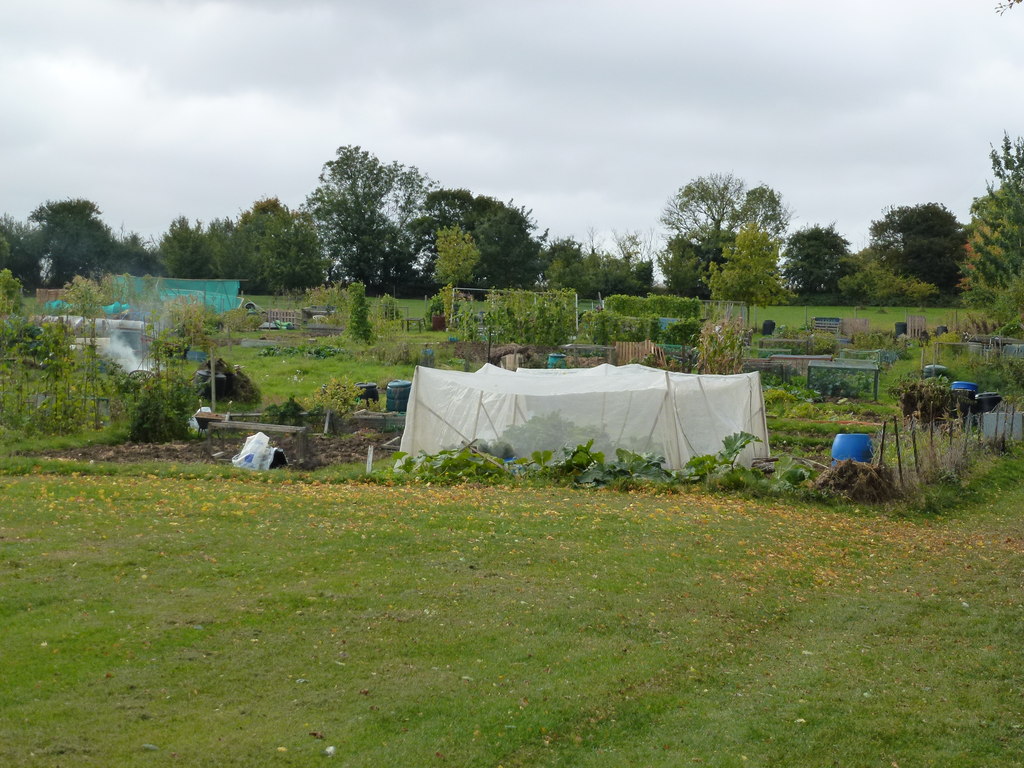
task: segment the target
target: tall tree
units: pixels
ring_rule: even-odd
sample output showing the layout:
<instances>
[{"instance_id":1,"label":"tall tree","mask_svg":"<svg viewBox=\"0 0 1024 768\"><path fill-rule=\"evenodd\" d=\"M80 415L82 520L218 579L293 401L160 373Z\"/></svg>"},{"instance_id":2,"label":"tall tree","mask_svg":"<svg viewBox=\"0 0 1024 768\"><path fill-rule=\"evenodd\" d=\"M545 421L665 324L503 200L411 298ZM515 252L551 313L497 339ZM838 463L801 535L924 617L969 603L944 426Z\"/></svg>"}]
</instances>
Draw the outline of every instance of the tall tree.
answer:
<instances>
[{"instance_id":1,"label":"tall tree","mask_svg":"<svg viewBox=\"0 0 1024 768\"><path fill-rule=\"evenodd\" d=\"M665 280L665 284L669 293L680 296L705 298L709 295L704 280L706 276L706 265L710 260L702 257L700 247L684 236L677 234L669 238L664 247L657 257L658 266Z\"/></svg>"},{"instance_id":2,"label":"tall tree","mask_svg":"<svg viewBox=\"0 0 1024 768\"><path fill-rule=\"evenodd\" d=\"M849 241L836 231L835 224L826 227L816 225L803 228L791 234L786 240L782 275L788 288L800 295L836 294L839 290L839 281L843 274L844 259L849 256Z\"/></svg>"},{"instance_id":3,"label":"tall tree","mask_svg":"<svg viewBox=\"0 0 1024 768\"><path fill-rule=\"evenodd\" d=\"M67 283L76 275L95 277L109 269L109 265L115 250L115 242L109 227L100 219L101 211L94 202L83 199L68 199L61 201L49 201L35 209L29 216L29 221L38 226L35 234L40 260L40 274L46 286L62 286Z\"/></svg>"},{"instance_id":4,"label":"tall tree","mask_svg":"<svg viewBox=\"0 0 1024 768\"><path fill-rule=\"evenodd\" d=\"M747 190L744 195L738 213L740 226L753 224L777 241L783 237L789 226L792 216L791 210L785 205L780 194L772 188L762 184Z\"/></svg>"},{"instance_id":5,"label":"tall tree","mask_svg":"<svg viewBox=\"0 0 1024 768\"><path fill-rule=\"evenodd\" d=\"M546 266L543 247L547 234L536 235L537 227L529 210L482 195L475 195L465 189L439 189L427 194L423 215L412 224L422 272L432 275L437 257L436 244L438 231L455 226L472 237L481 254L474 271L473 285L484 287L531 287L538 281Z\"/></svg>"},{"instance_id":6,"label":"tall tree","mask_svg":"<svg viewBox=\"0 0 1024 768\"><path fill-rule=\"evenodd\" d=\"M115 235L113 257L107 266L109 274L156 275L162 273L162 265L158 248L154 247L151 241L147 242L138 233L130 232Z\"/></svg>"},{"instance_id":7,"label":"tall tree","mask_svg":"<svg viewBox=\"0 0 1024 768\"><path fill-rule=\"evenodd\" d=\"M473 272L480 258L480 252L471 235L456 225L444 228L438 231L436 241L437 256L435 274L437 282L443 285L464 286L472 279Z\"/></svg>"},{"instance_id":8,"label":"tall tree","mask_svg":"<svg viewBox=\"0 0 1024 768\"><path fill-rule=\"evenodd\" d=\"M417 255L417 268L425 284L435 286L436 259L438 255L436 246L438 234L441 230L456 227L471 236L483 211L483 198L479 203L470 190L441 188L432 190L427 193L421 215L411 222L410 227L415 243L414 247Z\"/></svg>"},{"instance_id":9,"label":"tall tree","mask_svg":"<svg viewBox=\"0 0 1024 768\"><path fill-rule=\"evenodd\" d=\"M7 242L9 249L5 257L0 257L0 268L8 268L17 279L27 288L36 288L40 283L39 269L40 265L39 243L35 232L35 228L28 223L17 220L6 214L0 218L0 236Z\"/></svg>"},{"instance_id":10,"label":"tall tree","mask_svg":"<svg viewBox=\"0 0 1024 768\"><path fill-rule=\"evenodd\" d=\"M590 297L596 295L596 289L587 282L583 267L584 256L583 246L573 238L561 238L550 243L545 247L543 257L547 266L545 271L544 280L547 287L554 290L570 289L582 296Z\"/></svg>"},{"instance_id":11,"label":"tall tree","mask_svg":"<svg viewBox=\"0 0 1024 768\"><path fill-rule=\"evenodd\" d=\"M726 249L724 263L711 265L709 279L712 300L742 301L754 306L766 306L777 303L788 298L788 292L783 285L779 267L779 242L755 223L747 223L738 233L733 244Z\"/></svg>"},{"instance_id":12,"label":"tall tree","mask_svg":"<svg viewBox=\"0 0 1024 768\"><path fill-rule=\"evenodd\" d=\"M317 232L311 216L307 213L290 211L277 197L261 199L240 216L234 236L239 242L239 247L249 253L253 266L252 281L246 288L254 292L282 293L299 290L322 284L326 275L327 261L321 249Z\"/></svg>"},{"instance_id":13,"label":"tall tree","mask_svg":"<svg viewBox=\"0 0 1024 768\"><path fill-rule=\"evenodd\" d=\"M395 162L386 164L358 146L343 146L337 150L335 159L326 163L319 178L319 185L307 198L306 205L314 219L331 263L330 280L344 279L363 282L371 291L396 293L415 280L416 251L410 224L421 214L426 194L434 183L414 167L407 167Z\"/></svg>"},{"instance_id":14,"label":"tall tree","mask_svg":"<svg viewBox=\"0 0 1024 768\"><path fill-rule=\"evenodd\" d=\"M750 224L755 225L773 239L781 238L788 227L792 215L779 193L766 185L748 188L745 182L731 173L698 177L679 189L668 201L662 213L661 222L670 230L670 241L680 238L671 249L680 256L686 250L688 258L697 256L703 296L708 293L709 266L713 263L722 263L724 250L731 245L741 227ZM682 240L695 247L692 251L682 248Z\"/></svg>"},{"instance_id":15,"label":"tall tree","mask_svg":"<svg viewBox=\"0 0 1024 768\"><path fill-rule=\"evenodd\" d=\"M213 268L213 276L222 279L243 281L243 289L252 292L248 282L255 274L257 270L254 255L246 246L241 237L237 237L238 223L230 217L212 219L206 226L204 233Z\"/></svg>"},{"instance_id":16,"label":"tall tree","mask_svg":"<svg viewBox=\"0 0 1024 768\"><path fill-rule=\"evenodd\" d=\"M965 267L966 300L974 306L984 306L995 310L1005 323L1024 314L1024 307L1016 297L1024 295L1024 139L1011 140L1005 133L1000 148L991 150L990 156L995 180L987 183L987 194L974 200L972 207L972 221L969 227L970 259Z\"/></svg>"},{"instance_id":17,"label":"tall tree","mask_svg":"<svg viewBox=\"0 0 1024 768\"><path fill-rule=\"evenodd\" d=\"M723 238L729 239L745 224L754 223L772 238L780 238L788 227L792 215L778 192L765 185L748 188L745 182L731 173L700 176L678 190L667 203L662 216L662 223L673 233L682 234L694 242L721 243Z\"/></svg>"},{"instance_id":18,"label":"tall tree","mask_svg":"<svg viewBox=\"0 0 1024 768\"><path fill-rule=\"evenodd\" d=\"M553 289L572 289L581 297L594 299L615 294L630 295L647 295L653 286L653 263L649 257L643 258L630 250L631 237L619 238L616 244L617 253L610 253L594 241L585 247L573 239L560 239L545 249L544 258L549 262L545 274L546 284Z\"/></svg>"},{"instance_id":19,"label":"tall tree","mask_svg":"<svg viewBox=\"0 0 1024 768\"><path fill-rule=\"evenodd\" d=\"M168 230L163 236L160 243L160 251L168 276L178 278L199 279L216 277L210 246L201 223L197 220L193 226L185 216L178 216L171 224Z\"/></svg>"},{"instance_id":20,"label":"tall tree","mask_svg":"<svg viewBox=\"0 0 1024 768\"><path fill-rule=\"evenodd\" d=\"M869 246L883 264L897 274L906 276L935 285L941 292L950 293L956 288L965 256L966 235L963 227L953 213L937 202L911 206L900 206L887 209L882 219L872 222L870 229L871 240Z\"/></svg>"},{"instance_id":21,"label":"tall tree","mask_svg":"<svg viewBox=\"0 0 1024 768\"><path fill-rule=\"evenodd\" d=\"M480 260L475 271L477 282L484 287L505 288L529 288L535 286L543 273L545 266L541 259L542 245L547 235L535 236L537 226L527 209L485 198L486 211L473 231L474 238L480 250Z\"/></svg>"}]
</instances>

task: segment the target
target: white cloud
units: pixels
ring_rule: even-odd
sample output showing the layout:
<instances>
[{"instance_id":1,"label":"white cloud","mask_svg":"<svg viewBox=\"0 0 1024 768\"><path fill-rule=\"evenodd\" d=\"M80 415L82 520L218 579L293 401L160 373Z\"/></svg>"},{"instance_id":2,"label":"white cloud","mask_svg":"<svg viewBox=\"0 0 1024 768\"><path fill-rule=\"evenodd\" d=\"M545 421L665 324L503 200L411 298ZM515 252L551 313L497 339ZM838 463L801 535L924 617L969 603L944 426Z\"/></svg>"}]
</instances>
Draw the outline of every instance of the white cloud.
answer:
<instances>
[{"instance_id":1,"label":"white cloud","mask_svg":"<svg viewBox=\"0 0 1024 768\"><path fill-rule=\"evenodd\" d=\"M125 0L15 0L0 31L0 165L4 172L0 211L22 218L44 201L79 195L96 201L110 224L157 237L178 214L202 220L236 215L259 197L274 195L300 206L338 145L358 144L385 160L416 166L445 186L463 187L531 208L540 227L557 236L656 228L664 202L677 188L698 175L722 171L777 188L795 211L797 225L834 222L856 246L865 243L868 225L888 205L940 201L964 219L989 175L988 148L1024 122L1024 105L1015 95L1024 73L1023 10L1000 16L987 6L951 0L871 1L845 5L800 1L536 0L508 3L434 0L430 2Z\"/></svg>"}]
</instances>

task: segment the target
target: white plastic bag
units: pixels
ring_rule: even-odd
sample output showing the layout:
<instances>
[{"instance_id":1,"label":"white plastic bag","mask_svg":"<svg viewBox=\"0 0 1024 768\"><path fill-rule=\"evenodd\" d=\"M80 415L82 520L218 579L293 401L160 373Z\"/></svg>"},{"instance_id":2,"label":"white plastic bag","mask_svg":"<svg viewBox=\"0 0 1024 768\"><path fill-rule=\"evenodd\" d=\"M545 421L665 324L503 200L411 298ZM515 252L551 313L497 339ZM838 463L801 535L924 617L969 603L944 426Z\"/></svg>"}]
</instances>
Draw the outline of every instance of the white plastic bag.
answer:
<instances>
[{"instance_id":1,"label":"white plastic bag","mask_svg":"<svg viewBox=\"0 0 1024 768\"><path fill-rule=\"evenodd\" d=\"M260 431L247 438L240 453L232 458L232 464L236 467L255 470L264 470L269 469L275 450L270 446L268 436Z\"/></svg>"}]
</instances>

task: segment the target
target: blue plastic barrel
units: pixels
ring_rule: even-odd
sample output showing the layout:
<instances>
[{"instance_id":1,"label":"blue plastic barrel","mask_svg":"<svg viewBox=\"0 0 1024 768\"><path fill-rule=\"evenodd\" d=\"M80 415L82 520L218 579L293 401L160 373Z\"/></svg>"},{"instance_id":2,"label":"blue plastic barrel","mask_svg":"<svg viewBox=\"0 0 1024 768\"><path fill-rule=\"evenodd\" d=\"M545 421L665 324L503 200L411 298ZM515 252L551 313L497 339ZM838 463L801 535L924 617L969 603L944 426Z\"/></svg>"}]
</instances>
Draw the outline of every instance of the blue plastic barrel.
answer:
<instances>
[{"instance_id":1,"label":"blue plastic barrel","mask_svg":"<svg viewBox=\"0 0 1024 768\"><path fill-rule=\"evenodd\" d=\"M394 380L388 383L386 393L386 406L388 411L393 412L406 412L411 389L411 382L406 380Z\"/></svg>"},{"instance_id":2,"label":"blue plastic barrel","mask_svg":"<svg viewBox=\"0 0 1024 768\"><path fill-rule=\"evenodd\" d=\"M951 385L951 390L964 392L969 398L973 399L977 393L978 389L978 385L976 383L964 381L954 381Z\"/></svg>"},{"instance_id":3,"label":"blue plastic barrel","mask_svg":"<svg viewBox=\"0 0 1024 768\"><path fill-rule=\"evenodd\" d=\"M566 368L566 354L552 353L548 357L547 366L549 369L560 368Z\"/></svg>"},{"instance_id":4,"label":"blue plastic barrel","mask_svg":"<svg viewBox=\"0 0 1024 768\"><path fill-rule=\"evenodd\" d=\"M850 459L862 462L870 462L873 451L870 435L861 433L839 433L834 438L831 455L834 463L843 460Z\"/></svg>"}]
</instances>

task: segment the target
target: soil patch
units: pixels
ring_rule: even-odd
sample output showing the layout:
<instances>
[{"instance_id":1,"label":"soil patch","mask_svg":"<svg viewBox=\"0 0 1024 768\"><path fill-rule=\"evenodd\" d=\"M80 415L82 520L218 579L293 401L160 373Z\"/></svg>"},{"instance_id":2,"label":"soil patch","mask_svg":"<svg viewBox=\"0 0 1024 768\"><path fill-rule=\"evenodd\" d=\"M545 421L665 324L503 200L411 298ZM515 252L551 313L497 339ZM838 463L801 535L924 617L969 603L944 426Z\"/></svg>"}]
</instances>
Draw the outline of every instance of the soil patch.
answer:
<instances>
[{"instance_id":1,"label":"soil patch","mask_svg":"<svg viewBox=\"0 0 1024 768\"><path fill-rule=\"evenodd\" d=\"M127 443L116 445L95 445L35 454L48 458L62 458L83 461L98 461L120 463L134 463L152 461L163 461L179 463L226 463L240 451L247 434L238 433L213 440L213 455L208 454L205 439L161 444ZM365 461L369 447L374 446L377 459L390 454L382 447L398 433L383 433L362 429L354 433L334 436L308 435L311 468ZM290 435L270 434L272 446L280 448L289 460L296 455Z\"/></svg>"}]
</instances>

